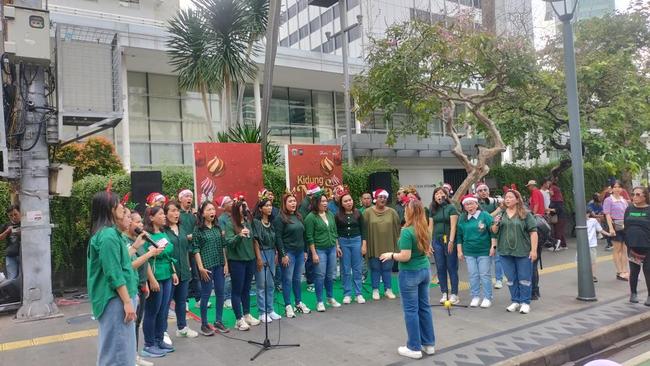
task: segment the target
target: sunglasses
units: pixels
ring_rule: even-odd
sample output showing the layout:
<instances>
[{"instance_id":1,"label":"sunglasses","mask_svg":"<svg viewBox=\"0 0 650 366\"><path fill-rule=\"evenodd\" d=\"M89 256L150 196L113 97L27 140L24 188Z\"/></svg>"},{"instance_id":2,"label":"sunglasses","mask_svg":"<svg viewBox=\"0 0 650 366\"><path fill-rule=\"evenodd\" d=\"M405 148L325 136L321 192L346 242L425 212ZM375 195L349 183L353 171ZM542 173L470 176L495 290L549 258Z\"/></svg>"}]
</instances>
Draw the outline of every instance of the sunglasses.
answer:
<instances>
[{"instance_id":1,"label":"sunglasses","mask_svg":"<svg viewBox=\"0 0 650 366\"><path fill-rule=\"evenodd\" d=\"M477 192L486 192L489 190L485 189L481 189L477 190Z\"/></svg>"}]
</instances>

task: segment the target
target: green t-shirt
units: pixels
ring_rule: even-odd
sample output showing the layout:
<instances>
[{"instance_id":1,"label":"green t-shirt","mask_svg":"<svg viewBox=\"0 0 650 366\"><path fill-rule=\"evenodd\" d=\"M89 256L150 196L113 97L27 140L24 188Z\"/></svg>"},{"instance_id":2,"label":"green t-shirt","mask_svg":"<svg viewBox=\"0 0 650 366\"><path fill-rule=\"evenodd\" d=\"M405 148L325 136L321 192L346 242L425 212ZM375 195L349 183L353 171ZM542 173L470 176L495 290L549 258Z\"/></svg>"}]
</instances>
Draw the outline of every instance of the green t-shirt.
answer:
<instances>
[{"instance_id":1,"label":"green t-shirt","mask_svg":"<svg viewBox=\"0 0 650 366\"><path fill-rule=\"evenodd\" d=\"M478 199L479 203L479 207L481 211L487 212L488 214L492 214L497 208L497 200L491 197L486 198L488 199Z\"/></svg>"},{"instance_id":2,"label":"green t-shirt","mask_svg":"<svg viewBox=\"0 0 650 366\"><path fill-rule=\"evenodd\" d=\"M305 242L305 229L301 220L294 214L288 216L289 222L285 223L282 219L281 215L279 215L275 218L273 223L276 234L277 247L283 257L287 251L306 251Z\"/></svg>"},{"instance_id":3,"label":"green t-shirt","mask_svg":"<svg viewBox=\"0 0 650 366\"><path fill-rule=\"evenodd\" d=\"M276 249L276 234L273 226L271 222L269 222L269 226L267 227L258 219L253 219L253 230L252 234L255 239L258 243L261 250Z\"/></svg>"},{"instance_id":4,"label":"green t-shirt","mask_svg":"<svg viewBox=\"0 0 650 366\"><path fill-rule=\"evenodd\" d=\"M180 212L179 222L179 226L183 229L184 233L188 235L193 233L194 229L196 225L197 219L195 215L191 210L185 211L181 209Z\"/></svg>"},{"instance_id":5,"label":"green t-shirt","mask_svg":"<svg viewBox=\"0 0 650 366\"><path fill-rule=\"evenodd\" d=\"M225 231L225 237L227 248L227 254L228 260L247 261L255 260L256 258L253 240L253 232L249 223L247 221L244 225L250 232L249 237L243 237L236 233L231 220L228 220L224 228L221 229Z\"/></svg>"},{"instance_id":6,"label":"green t-shirt","mask_svg":"<svg viewBox=\"0 0 650 366\"><path fill-rule=\"evenodd\" d=\"M180 281L185 281L191 279L191 272L190 268L189 255L192 249L188 240L187 239L187 235L191 233L186 232L184 227L178 226L179 233L177 236L171 228L165 228L165 232L174 246L173 255L176 271Z\"/></svg>"},{"instance_id":7,"label":"green t-shirt","mask_svg":"<svg viewBox=\"0 0 650 366\"><path fill-rule=\"evenodd\" d=\"M449 240L451 225L450 217L459 215L457 208L452 204L448 204L438 208L435 213L430 212L428 217L431 217L433 221L433 237L436 241L443 242L446 244ZM446 236L447 241L445 243L443 236Z\"/></svg>"},{"instance_id":8,"label":"green t-shirt","mask_svg":"<svg viewBox=\"0 0 650 366\"><path fill-rule=\"evenodd\" d=\"M136 270L138 275L138 280L140 285L147 281L147 270L149 266L148 262L146 262ZM144 247L145 246L141 246L137 249L135 254L131 256L131 262L135 261L139 257L140 257L146 254ZM131 247L134 241L130 238L127 238L128 242L128 247Z\"/></svg>"},{"instance_id":9,"label":"green t-shirt","mask_svg":"<svg viewBox=\"0 0 650 366\"><path fill-rule=\"evenodd\" d=\"M504 212L499 226L499 230L496 236L498 240L497 249L500 255L505 255L519 257L527 257L531 250L530 233L537 231L536 221L533 215L529 211L524 220L520 219L516 214L511 218Z\"/></svg>"},{"instance_id":10,"label":"green t-shirt","mask_svg":"<svg viewBox=\"0 0 650 366\"><path fill-rule=\"evenodd\" d=\"M155 279L159 281L162 280L166 280L172 277L174 261L173 252L174 254L174 245L169 237L163 232L153 234L149 233L152 240L157 243L163 239L167 241L167 243L162 253L155 257L149 258L149 263L152 269ZM148 250L148 248L151 244L147 242L145 244L145 249Z\"/></svg>"},{"instance_id":11,"label":"green t-shirt","mask_svg":"<svg viewBox=\"0 0 650 366\"><path fill-rule=\"evenodd\" d=\"M463 255L472 257L489 256L491 241L491 235L490 230L493 220L492 216L488 213L484 211L478 211L478 217L468 217L467 212L461 216L458 222L456 240L457 245L462 245Z\"/></svg>"},{"instance_id":12,"label":"green t-shirt","mask_svg":"<svg viewBox=\"0 0 650 366\"><path fill-rule=\"evenodd\" d=\"M106 306L112 298L118 296L116 289L122 286L126 286L129 295L132 299L137 294L138 277L132 267L126 240L115 226L103 228L92 236L89 243L87 254L87 285L89 297L92 305L92 311L95 318L101 317Z\"/></svg>"},{"instance_id":13,"label":"green t-shirt","mask_svg":"<svg viewBox=\"0 0 650 366\"><path fill-rule=\"evenodd\" d=\"M429 268L430 264L426 254L419 250L413 225L408 227L405 227L401 230L400 237L398 241L398 246L400 250L411 250L411 259L407 262L399 262L398 266L399 270L416 270Z\"/></svg>"},{"instance_id":14,"label":"green t-shirt","mask_svg":"<svg viewBox=\"0 0 650 366\"><path fill-rule=\"evenodd\" d=\"M223 212L219 217L218 216L217 223L223 233L225 233L225 230L226 226L230 224L232 227L232 222L231 215L228 213Z\"/></svg>"},{"instance_id":15,"label":"green t-shirt","mask_svg":"<svg viewBox=\"0 0 650 366\"><path fill-rule=\"evenodd\" d=\"M320 217L320 215L312 212L308 214L304 221L307 245L315 245L315 248L320 249L327 249L335 246L338 235L334 215L330 212L326 211L327 223Z\"/></svg>"}]
</instances>

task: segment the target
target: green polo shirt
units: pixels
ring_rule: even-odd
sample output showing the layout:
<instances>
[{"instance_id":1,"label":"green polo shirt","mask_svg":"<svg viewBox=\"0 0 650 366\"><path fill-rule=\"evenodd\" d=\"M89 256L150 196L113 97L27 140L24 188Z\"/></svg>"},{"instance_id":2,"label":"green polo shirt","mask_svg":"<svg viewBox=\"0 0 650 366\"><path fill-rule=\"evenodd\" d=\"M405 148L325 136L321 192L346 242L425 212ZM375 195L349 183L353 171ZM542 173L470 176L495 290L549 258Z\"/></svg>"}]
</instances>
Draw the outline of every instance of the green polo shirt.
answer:
<instances>
[{"instance_id":1,"label":"green polo shirt","mask_svg":"<svg viewBox=\"0 0 650 366\"><path fill-rule=\"evenodd\" d=\"M314 245L318 249L327 249L335 246L338 235L334 215L326 211L327 223L321 218L319 214L311 212L307 216L304 221L307 245Z\"/></svg>"},{"instance_id":2,"label":"green polo shirt","mask_svg":"<svg viewBox=\"0 0 650 366\"><path fill-rule=\"evenodd\" d=\"M120 286L125 286L131 299L137 294L138 277L132 267L126 240L116 227L112 226L103 228L92 236L89 243L87 254L87 285L89 297L92 305L92 311L95 318L101 317L106 306L110 300L118 295L116 291Z\"/></svg>"},{"instance_id":3,"label":"green polo shirt","mask_svg":"<svg viewBox=\"0 0 650 366\"><path fill-rule=\"evenodd\" d=\"M398 265L399 270L417 270L429 268L430 264L426 254L418 248L417 238L415 234L413 225L402 228L398 242L398 246L400 250L411 250L411 257L409 261L405 262L399 262Z\"/></svg>"},{"instance_id":4,"label":"green polo shirt","mask_svg":"<svg viewBox=\"0 0 650 366\"><path fill-rule=\"evenodd\" d=\"M456 240L457 245L462 245L463 255L472 257L489 256L491 241L491 235L490 230L493 220L492 216L488 213L484 211L477 211L478 217L470 216L469 218L467 213L463 214L460 218L458 222Z\"/></svg>"},{"instance_id":5,"label":"green polo shirt","mask_svg":"<svg viewBox=\"0 0 650 366\"><path fill-rule=\"evenodd\" d=\"M155 243L165 238L168 242L161 254L148 260L154 274L155 280L166 280L172 277L174 258L173 254L174 252L174 245L170 238L163 232L153 234L149 233L151 238ZM145 243L146 251L151 244L147 242Z\"/></svg>"},{"instance_id":6,"label":"green polo shirt","mask_svg":"<svg viewBox=\"0 0 650 366\"><path fill-rule=\"evenodd\" d=\"M305 242L305 228L301 220L294 214L288 216L288 222L284 223L280 214L274 220L273 225L275 229L278 250L284 255L288 251L306 251Z\"/></svg>"},{"instance_id":7,"label":"green polo shirt","mask_svg":"<svg viewBox=\"0 0 650 366\"><path fill-rule=\"evenodd\" d=\"M187 235L193 233L197 220L196 216L191 210L185 211L180 209L179 225Z\"/></svg>"},{"instance_id":8,"label":"green polo shirt","mask_svg":"<svg viewBox=\"0 0 650 366\"><path fill-rule=\"evenodd\" d=\"M204 268L208 269L217 266L224 266L225 264L224 250L225 246L225 242L221 233L221 229L215 225L210 228L206 227L195 227L193 234L192 243L193 253L200 253L202 263Z\"/></svg>"},{"instance_id":9,"label":"green polo shirt","mask_svg":"<svg viewBox=\"0 0 650 366\"><path fill-rule=\"evenodd\" d=\"M256 258L253 241L253 233L250 225L247 221L244 225L250 232L249 237L243 237L236 233L231 220L228 220L223 229L225 232L225 239L226 241L228 260L248 261L255 260Z\"/></svg>"},{"instance_id":10,"label":"green polo shirt","mask_svg":"<svg viewBox=\"0 0 650 366\"><path fill-rule=\"evenodd\" d=\"M174 246L173 249L173 255L176 271L180 281L191 280L191 272L190 268L189 255L191 251L191 247L189 242L187 239L187 235L191 233L186 231L182 226L178 226L179 233L178 235L170 228L166 227L165 232Z\"/></svg>"},{"instance_id":11,"label":"green polo shirt","mask_svg":"<svg viewBox=\"0 0 650 366\"><path fill-rule=\"evenodd\" d=\"M451 228L451 224L450 217L459 215L457 208L452 204L448 204L442 207L439 207L435 213L429 213L429 217L431 217L433 221L433 238L439 242L443 242L443 236L447 235L446 236L447 241L449 241L450 232Z\"/></svg>"},{"instance_id":12,"label":"green polo shirt","mask_svg":"<svg viewBox=\"0 0 650 366\"><path fill-rule=\"evenodd\" d=\"M267 227L258 219L254 219L252 227L252 234L255 240L257 240L261 250L276 249L276 234L272 222L269 222L269 226Z\"/></svg>"},{"instance_id":13,"label":"green polo shirt","mask_svg":"<svg viewBox=\"0 0 650 366\"><path fill-rule=\"evenodd\" d=\"M228 213L224 212L218 217L217 222L222 232L226 231L225 230L226 225L230 224L231 226L232 224L231 215Z\"/></svg>"},{"instance_id":14,"label":"green polo shirt","mask_svg":"<svg viewBox=\"0 0 650 366\"><path fill-rule=\"evenodd\" d=\"M516 214L511 218L504 212L499 226L499 230L496 236L498 241L497 248L500 255L520 257L527 257L531 250L530 233L537 231L536 221L533 215L529 211L523 220Z\"/></svg>"}]
</instances>

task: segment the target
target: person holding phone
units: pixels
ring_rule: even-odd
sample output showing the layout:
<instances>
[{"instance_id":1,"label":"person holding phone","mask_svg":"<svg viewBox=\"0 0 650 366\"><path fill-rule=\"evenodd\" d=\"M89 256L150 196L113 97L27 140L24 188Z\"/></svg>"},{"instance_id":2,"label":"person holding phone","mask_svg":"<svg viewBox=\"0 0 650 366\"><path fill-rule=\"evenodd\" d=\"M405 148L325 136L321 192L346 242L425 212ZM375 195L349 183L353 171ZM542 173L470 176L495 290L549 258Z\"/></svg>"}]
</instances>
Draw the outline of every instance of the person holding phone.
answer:
<instances>
[{"instance_id":1,"label":"person holding phone","mask_svg":"<svg viewBox=\"0 0 650 366\"><path fill-rule=\"evenodd\" d=\"M21 249L20 216L21 218L20 210L18 205L12 205L6 210L9 220L9 222L0 228L0 240L6 240L5 254L6 276L6 280L12 280L18 277L20 273L21 263L20 254L21 256Z\"/></svg>"}]
</instances>

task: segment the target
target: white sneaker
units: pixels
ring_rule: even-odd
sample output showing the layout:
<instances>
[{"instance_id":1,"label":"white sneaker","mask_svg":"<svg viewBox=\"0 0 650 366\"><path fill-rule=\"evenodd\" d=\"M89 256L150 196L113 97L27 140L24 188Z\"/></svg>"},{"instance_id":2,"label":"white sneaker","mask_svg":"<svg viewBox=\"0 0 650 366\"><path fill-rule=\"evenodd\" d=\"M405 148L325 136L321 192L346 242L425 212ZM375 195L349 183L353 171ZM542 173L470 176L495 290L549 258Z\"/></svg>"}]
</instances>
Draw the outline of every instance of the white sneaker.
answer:
<instances>
[{"instance_id":1,"label":"white sneaker","mask_svg":"<svg viewBox=\"0 0 650 366\"><path fill-rule=\"evenodd\" d=\"M386 298L391 299L395 299L396 297L396 296L392 291L392 289L387 289L384 294Z\"/></svg>"},{"instance_id":2,"label":"white sneaker","mask_svg":"<svg viewBox=\"0 0 650 366\"><path fill-rule=\"evenodd\" d=\"M494 287L495 289L499 289L503 288L503 282L500 280L496 280L498 281L495 281Z\"/></svg>"},{"instance_id":3,"label":"white sneaker","mask_svg":"<svg viewBox=\"0 0 650 366\"><path fill-rule=\"evenodd\" d=\"M473 297L469 305L471 307L478 307L480 303L480 298L478 297Z\"/></svg>"},{"instance_id":4,"label":"white sneaker","mask_svg":"<svg viewBox=\"0 0 650 366\"><path fill-rule=\"evenodd\" d=\"M343 304L350 304L351 302L351 297L349 296L344 296L343 300Z\"/></svg>"},{"instance_id":5,"label":"white sneaker","mask_svg":"<svg viewBox=\"0 0 650 366\"><path fill-rule=\"evenodd\" d=\"M302 313L304 314L308 314L312 311L303 303L301 302L296 305L297 311Z\"/></svg>"},{"instance_id":6,"label":"white sneaker","mask_svg":"<svg viewBox=\"0 0 650 366\"><path fill-rule=\"evenodd\" d=\"M341 304L337 302L334 298L328 298L327 303L332 307L337 308L341 306Z\"/></svg>"},{"instance_id":7,"label":"white sneaker","mask_svg":"<svg viewBox=\"0 0 650 366\"><path fill-rule=\"evenodd\" d=\"M452 294L449 298L450 302L454 305L456 305L460 303L460 299L459 298L456 294Z\"/></svg>"},{"instance_id":8,"label":"white sneaker","mask_svg":"<svg viewBox=\"0 0 650 366\"><path fill-rule=\"evenodd\" d=\"M325 312L326 310L325 306L323 302L318 302L317 305L317 311L320 312Z\"/></svg>"},{"instance_id":9,"label":"white sneaker","mask_svg":"<svg viewBox=\"0 0 650 366\"><path fill-rule=\"evenodd\" d=\"M443 293L441 298L439 302L440 304L444 304L444 302L448 300L447 293Z\"/></svg>"},{"instance_id":10,"label":"white sneaker","mask_svg":"<svg viewBox=\"0 0 650 366\"><path fill-rule=\"evenodd\" d=\"M374 289L372 293L372 299L375 300L379 300L380 298L379 290L378 289Z\"/></svg>"},{"instance_id":11,"label":"white sneaker","mask_svg":"<svg viewBox=\"0 0 650 366\"><path fill-rule=\"evenodd\" d=\"M520 311L518 311L522 314L528 314L530 311L530 306L531 305L523 303L525 304L521 304Z\"/></svg>"},{"instance_id":12,"label":"white sneaker","mask_svg":"<svg viewBox=\"0 0 650 366\"><path fill-rule=\"evenodd\" d=\"M423 352L428 355L433 355L435 352L435 347L432 345L427 346L423 345L422 348L422 352Z\"/></svg>"},{"instance_id":13,"label":"white sneaker","mask_svg":"<svg viewBox=\"0 0 650 366\"><path fill-rule=\"evenodd\" d=\"M421 359L422 357L422 352L420 351L413 351L409 349L405 346L402 346L398 348L398 354L409 358L417 359Z\"/></svg>"},{"instance_id":14,"label":"white sneaker","mask_svg":"<svg viewBox=\"0 0 650 366\"><path fill-rule=\"evenodd\" d=\"M168 314L168 319L176 319L175 311L171 309L169 309Z\"/></svg>"},{"instance_id":15,"label":"white sneaker","mask_svg":"<svg viewBox=\"0 0 650 366\"><path fill-rule=\"evenodd\" d=\"M277 320L281 319L281 316L274 311L270 312L272 313L266 314L273 320Z\"/></svg>"},{"instance_id":16,"label":"white sneaker","mask_svg":"<svg viewBox=\"0 0 650 366\"><path fill-rule=\"evenodd\" d=\"M272 321L271 317L266 314L267 313L262 313L259 318L259 322L260 321L264 323L268 323L272 322Z\"/></svg>"},{"instance_id":17,"label":"white sneaker","mask_svg":"<svg viewBox=\"0 0 650 366\"><path fill-rule=\"evenodd\" d=\"M286 306L285 307L285 316L288 318L295 318L296 316L292 305L288 305Z\"/></svg>"},{"instance_id":18,"label":"white sneaker","mask_svg":"<svg viewBox=\"0 0 650 366\"><path fill-rule=\"evenodd\" d=\"M145 360L138 355L136 357L136 366L154 366L154 363L149 361Z\"/></svg>"},{"instance_id":19,"label":"white sneaker","mask_svg":"<svg viewBox=\"0 0 650 366\"><path fill-rule=\"evenodd\" d=\"M198 336L198 332L195 331L191 329L187 326L184 327L184 328L180 330L176 330L176 337L181 338L181 337L188 338L195 338Z\"/></svg>"},{"instance_id":20,"label":"white sneaker","mask_svg":"<svg viewBox=\"0 0 650 366\"><path fill-rule=\"evenodd\" d=\"M364 304L366 302L365 298L361 295L357 295L356 300L358 304Z\"/></svg>"},{"instance_id":21,"label":"white sneaker","mask_svg":"<svg viewBox=\"0 0 650 366\"><path fill-rule=\"evenodd\" d=\"M252 326L256 326L260 324L260 320L255 318L250 314L246 314L243 318L246 322L247 323Z\"/></svg>"},{"instance_id":22,"label":"white sneaker","mask_svg":"<svg viewBox=\"0 0 650 366\"><path fill-rule=\"evenodd\" d=\"M173 345L173 344L169 335L168 332L164 332L164 337L163 341L167 344L171 346Z\"/></svg>"},{"instance_id":23,"label":"white sneaker","mask_svg":"<svg viewBox=\"0 0 650 366\"><path fill-rule=\"evenodd\" d=\"M251 328L250 327L244 318L240 318L236 323L235 328L241 331L247 331Z\"/></svg>"},{"instance_id":24,"label":"white sneaker","mask_svg":"<svg viewBox=\"0 0 650 366\"><path fill-rule=\"evenodd\" d=\"M519 310L520 308L520 304L518 303L513 303L507 307L506 310L509 312L515 312Z\"/></svg>"},{"instance_id":25,"label":"white sneaker","mask_svg":"<svg viewBox=\"0 0 650 366\"><path fill-rule=\"evenodd\" d=\"M228 309L232 309L232 303L231 299L228 299L224 301L224 308Z\"/></svg>"},{"instance_id":26,"label":"white sneaker","mask_svg":"<svg viewBox=\"0 0 650 366\"><path fill-rule=\"evenodd\" d=\"M196 309L200 308L200 300L195 303L195 308L198 308ZM210 308L212 305L213 304L209 301L208 300L207 308Z\"/></svg>"},{"instance_id":27,"label":"white sneaker","mask_svg":"<svg viewBox=\"0 0 650 366\"><path fill-rule=\"evenodd\" d=\"M484 298L480 305L481 308L489 308L492 304L491 300L486 298Z\"/></svg>"}]
</instances>

